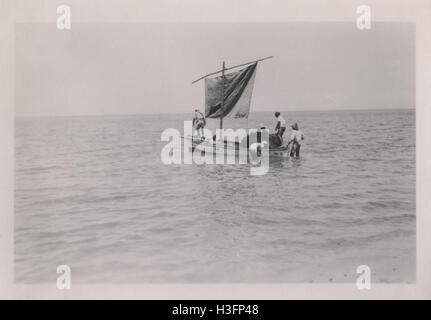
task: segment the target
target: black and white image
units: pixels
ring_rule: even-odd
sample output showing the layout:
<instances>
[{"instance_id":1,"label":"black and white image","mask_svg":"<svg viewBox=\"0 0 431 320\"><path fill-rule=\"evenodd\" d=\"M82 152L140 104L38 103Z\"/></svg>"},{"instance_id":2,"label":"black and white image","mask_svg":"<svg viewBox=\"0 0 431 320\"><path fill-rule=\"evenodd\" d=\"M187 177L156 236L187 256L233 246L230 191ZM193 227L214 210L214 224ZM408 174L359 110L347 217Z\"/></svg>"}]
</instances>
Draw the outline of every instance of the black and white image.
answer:
<instances>
[{"instance_id":1,"label":"black and white image","mask_svg":"<svg viewBox=\"0 0 431 320\"><path fill-rule=\"evenodd\" d=\"M74 283L157 283L357 283L359 265L370 267L373 283L416 283L416 263L415 24L406 22L373 22L371 29L359 30L355 22L166 23L74 23L69 29L59 31L55 24L32 22L15 24L15 103L14 282L19 283L56 283L58 265L68 265L72 271ZM250 162L229 164L164 163L162 154L169 142L162 139L164 130L173 129L180 133L181 146L189 138L193 150L218 144L223 149L236 148L238 144L215 137L218 128L246 130L251 142L251 129L269 133L266 145L257 137L256 144L248 143L245 151L259 155L265 148L269 159L266 173L253 176ZM191 122L192 130L190 138L184 132L185 124Z\"/></svg>"}]
</instances>

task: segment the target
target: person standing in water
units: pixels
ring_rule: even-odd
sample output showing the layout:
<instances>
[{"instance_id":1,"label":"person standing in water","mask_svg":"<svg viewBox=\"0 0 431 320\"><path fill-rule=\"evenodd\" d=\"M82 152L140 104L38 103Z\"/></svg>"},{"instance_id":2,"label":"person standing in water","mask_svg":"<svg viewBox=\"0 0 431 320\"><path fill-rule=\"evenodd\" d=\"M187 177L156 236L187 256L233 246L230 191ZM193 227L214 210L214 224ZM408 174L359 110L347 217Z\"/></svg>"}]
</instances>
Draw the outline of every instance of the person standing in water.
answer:
<instances>
[{"instance_id":1,"label":"person standing in water","mask_svg":"<svg viewBox=\"0 0 431 320\"><path fill-rule=\"evenodd\" d=\"M204 137L203 130L206 124L205 116L197 109L195 109L195 112L193 120L193 127L194 125L201 139L205 138Z\"/></svg>"},{"instance_id":2,"label":"person standing in water","mask_svg":"<svg viewBox=\"0 0 431 320\"><path fill-rule=\"evenodd\" d=\"M299 127L297 123L292 124L292 131L288 145L293 144L291 148L290 155L292 158L294 155L299 158L301 144L304 139L304 135L302 131L299 130Z\"/></svg>"},{"instance_id":3,"label":"person standing in water","mask_svg":"<svg viewBox=\"0 0 431 320\"><path fill-rule=\"evenodd\" d=\"M282 137L286 129L286 123L285 119L281 116L280 112L275 112L274 115L277 119L277 123L275 129L276 133L280 140L280 146L282 143Z\"/></svg>"}]
</instances>

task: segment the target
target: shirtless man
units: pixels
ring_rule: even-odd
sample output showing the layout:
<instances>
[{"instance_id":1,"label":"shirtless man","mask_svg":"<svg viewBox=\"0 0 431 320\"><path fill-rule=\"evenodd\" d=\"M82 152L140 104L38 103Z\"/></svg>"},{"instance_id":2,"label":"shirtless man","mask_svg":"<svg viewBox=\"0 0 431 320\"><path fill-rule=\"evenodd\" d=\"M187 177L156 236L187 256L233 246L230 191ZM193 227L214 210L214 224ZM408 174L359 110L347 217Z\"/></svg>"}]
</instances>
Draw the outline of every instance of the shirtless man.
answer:
<instances>
[{"instance_id":1,"label":"shirtless man","mask_svg":"<svg viewBox=\"0 0 431 320\"><path fill-rule=\"evenodd\" d=\"M193 120L193 127L194 125L199 135L202 139L204 137L203 132L203 128L205 127L206 123L205 116L197 109L195 109L195 112Z\"/></svg>"}]
</instances>

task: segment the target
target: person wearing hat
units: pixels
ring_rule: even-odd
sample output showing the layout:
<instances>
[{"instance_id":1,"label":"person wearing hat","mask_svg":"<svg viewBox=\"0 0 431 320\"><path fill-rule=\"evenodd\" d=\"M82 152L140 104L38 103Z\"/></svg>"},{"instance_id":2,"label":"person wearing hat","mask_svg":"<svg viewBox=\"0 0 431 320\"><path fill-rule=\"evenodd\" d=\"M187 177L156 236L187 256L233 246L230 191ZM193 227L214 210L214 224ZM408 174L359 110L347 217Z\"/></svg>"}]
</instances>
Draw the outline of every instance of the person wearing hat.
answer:
<instances>
[{"instance_id":1,"label":"person wearing hat","mask_svg":"<svg viewBox=\"0 0 431 320\"><path fill-rule=\"evenodd\" d=\"M280 146L282 143L282 137L286 129L286 123L285 119L281 116L280 112L275 112L274 115L277 119L277 123L275 129L276 133L278 136L280 140Z\"/></svg>"},{"instance_id":2,"label":"person wearing hat","mask_svg":"<svg viewBox=\"0 0 431 320\"><path fill-rule=\"evenodd\" d=\"M204 137L203 132L203 130L206 124L205 116L197 109L195 109L195 112L193 120L193 127L194 125L200 137L202 138Z\"/></svg>"},{"instance_id":3,"label":"person wearing hat","mask_svg":"<svg viewBox=\"0 0 431 320\"><path fill-rule=\"evenodd\" d=\"M297 123L294 123L291 128L292 128L292 132L290 137L290 141L288 143L288 147L291 143L293 144L290 152L290 156L293 157L294 155L299 158L300 149L302 141L303 139L304 141L304 136L303 132L299 130L299 127Z\"/></svg>"}]
</instances>

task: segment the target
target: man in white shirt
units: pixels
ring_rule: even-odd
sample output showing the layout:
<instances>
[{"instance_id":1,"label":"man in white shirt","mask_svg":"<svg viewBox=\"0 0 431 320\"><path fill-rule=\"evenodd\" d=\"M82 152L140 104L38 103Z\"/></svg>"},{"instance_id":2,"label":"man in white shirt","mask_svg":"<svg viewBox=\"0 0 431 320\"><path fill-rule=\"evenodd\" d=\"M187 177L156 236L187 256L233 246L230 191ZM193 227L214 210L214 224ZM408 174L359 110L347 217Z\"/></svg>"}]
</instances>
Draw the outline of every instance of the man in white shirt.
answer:
<instances>
[{"instance_id":1,"label":"man in white shirt","mask_svg":"<svg viewBox=\"0 0 431 320\"><path fill-rule=\"evenodd\" d=\"M275 128L275 130L280 140L280 146L282 143L282 137L286 129L286 123L285 119L281 116L280 112L275 112L275 114L274 114L277 119L277 124Z\"/></svg>"},{"instance_id":2,"label":"man in white shirt","mask_svg":"<svg viewBox=\"0 0 431 320\"><path fill-rule=\"evenodd\" d=\"M303 139L304 141L304 136L303 132L299 130L299 127L297 123L292 124L292 132L288 144L293 143L290 153L291 158L292 157L294 156L299 157L300 149L302 141Z\"/></svg>"}]
</instances>

